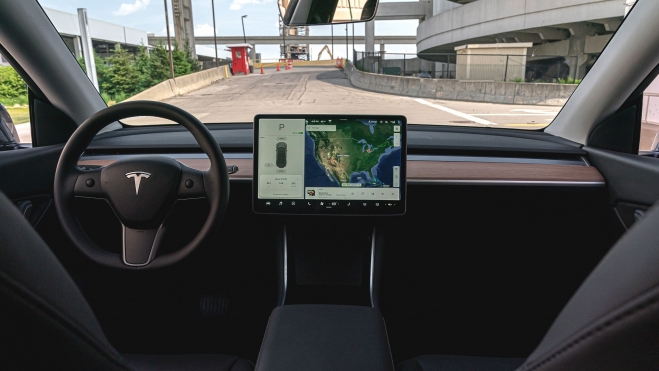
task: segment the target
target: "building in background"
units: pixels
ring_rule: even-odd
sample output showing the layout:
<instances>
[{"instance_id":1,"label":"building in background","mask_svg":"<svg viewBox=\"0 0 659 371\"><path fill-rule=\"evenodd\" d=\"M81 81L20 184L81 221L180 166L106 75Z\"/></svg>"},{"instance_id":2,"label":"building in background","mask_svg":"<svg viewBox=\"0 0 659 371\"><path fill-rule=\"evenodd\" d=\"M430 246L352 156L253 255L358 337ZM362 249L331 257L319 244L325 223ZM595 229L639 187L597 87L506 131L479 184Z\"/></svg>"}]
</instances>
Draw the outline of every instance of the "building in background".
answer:
<instances>
[{"instance_id":1,"label":"building in background","mask_svg":"<svg viewBox=\"0 0 659 371\"><path fill-rule=\"evenodd\" d=\"M149 48L148 35L146 31L89 18L89 27L91 35L93 49L102 58L108 57L112 52L116 44L119 44L130 53L137 54L141 46ZM57 30L64 42L76 58L81 58L83 54L81 43L81 36L78 15L48 8L43 9ZM191 52L202 64L204 69L214 66L214 53L212 49L206 50L195 48L193 29L188 35ZM185 30L192 26L192 16L191 12L187 15L187 8L183 7L184 11L179 12L179 16L184 16L181 25L185 25ZM189 4L189 0L172 0L172 3L179 1ZM180 46L184 47L186 41L183 37ZM184 32L178 32L174 31L175 35L184 35Z\"/></svg>"}]
</instances>

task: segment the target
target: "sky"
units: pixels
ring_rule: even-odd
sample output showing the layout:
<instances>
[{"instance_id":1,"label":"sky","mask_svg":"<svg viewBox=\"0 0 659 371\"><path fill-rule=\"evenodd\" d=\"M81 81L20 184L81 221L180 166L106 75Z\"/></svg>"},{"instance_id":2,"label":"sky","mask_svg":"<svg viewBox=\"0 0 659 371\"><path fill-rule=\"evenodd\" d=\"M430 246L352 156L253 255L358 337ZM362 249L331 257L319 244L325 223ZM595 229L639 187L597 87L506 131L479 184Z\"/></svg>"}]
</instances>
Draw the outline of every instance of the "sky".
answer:
<instances>
[{"instance_id":1,"label":"sky","mask_svg":"<svg viewBox=\"0 0 659 371\"><path fill-rule=\"evenodd\" d=\"M88 17L161 35L166 35L164 0L38 0L41 6L71 13L76 13L78 8L87 8ZM245 34L250 35L266 36L279 35L278 26L279 15L276 0L215 0L215 7L217 35L226 36L242 35L241 15L245 15ZM196 36L213 36L213 25L211 0L192 0L193 16ZM375 35L416 35L417 20L406 20L404 21L377 21L375 25ZM279 45L256 45L256 52L261 53L263 59L275 59L279 57ZM386 52L399 52L416 53L416 45L386 45ZM331 31L330 26L310 26L310 35L329 35ZM197 53L205 55L214 55L213 46L197 46ZM346 52L345 45L335 45L334 50L335 57L345 57ZM345 25L334 25L334 34L345 37ZM314 61L323 45L311 45L311 54ZM356 23L355 28L355 35L364 35L364 23ZM229 57L229 53L223 45L218 47L220 57ZM167 0L170 16L170 24L173 24L171 12L171 0ZM364 50L364 45L355 45L356 50ZM348 25L349 33L352 34L352 25ZM381 2L402 0L380 0Z\"/></svg>"}]
</instances>

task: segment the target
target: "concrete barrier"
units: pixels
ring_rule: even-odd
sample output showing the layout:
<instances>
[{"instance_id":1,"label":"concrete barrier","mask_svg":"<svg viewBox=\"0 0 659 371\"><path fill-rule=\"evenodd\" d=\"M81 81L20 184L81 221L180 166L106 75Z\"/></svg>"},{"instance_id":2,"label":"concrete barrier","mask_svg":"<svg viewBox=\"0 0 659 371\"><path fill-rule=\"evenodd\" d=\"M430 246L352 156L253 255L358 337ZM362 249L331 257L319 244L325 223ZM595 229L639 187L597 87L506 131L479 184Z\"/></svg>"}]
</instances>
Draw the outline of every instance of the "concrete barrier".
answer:
<instances>
[{"instance_id":1,"label":"concrete barrier","mask_svg":"<svg viewBox=\"0 0 659 371\"><path fill-rule=\"evenodd\" d=\"M177 96L186 94L190 92L210 85L215 82L229 77L229 71L228 66L220 66L219 68L215 68L166 80L152 87L129 98L125 101L146 100L160 101Z\"/></svg>"},{"instance_id":2,"label":"concrete barrier","mask_svg":"<svg viewBox=\"0 0 659 371\"><path fill-rule=\"evenodd\" d=\"M538 83L523 83L484 81L437 79L427 79L412 77L403 77L368 73L357 70L351 63L347 61L344 70L352 85L361 89L377 92L415 97L437 99L495 103L504 104L525 104L555 106L563 106L578 85Z\"/></svg>"}]
</instances>

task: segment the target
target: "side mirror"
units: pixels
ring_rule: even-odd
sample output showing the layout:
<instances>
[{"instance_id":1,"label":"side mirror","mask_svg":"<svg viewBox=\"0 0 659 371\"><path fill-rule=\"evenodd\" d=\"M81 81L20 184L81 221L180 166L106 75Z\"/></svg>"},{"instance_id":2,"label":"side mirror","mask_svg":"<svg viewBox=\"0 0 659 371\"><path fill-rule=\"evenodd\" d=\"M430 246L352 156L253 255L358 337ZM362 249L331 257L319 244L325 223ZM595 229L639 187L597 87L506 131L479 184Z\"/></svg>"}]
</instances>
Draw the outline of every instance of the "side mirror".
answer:
<instances>
[{"instance_id":1,"label":"side mirror","mask_svg":"<svg viewBox=\"0 0 659 371\"><path fill-rule=\"evenodd\" d=\"M278 0L278 5L283 23L288 26L324 25L342 23L351 23L371 21L375 16L377 10L378 0Z\"/></svg>"},{"instance_id":2,"label":"side mirror","mask_svg":"<svg viewBox=\"0 0 659 371\"><path fill-rule=\"evenodd\" d=\"M5 107L0 102L0 145L13 145L17 143L19 137L16 129L11 117Z\"/></svg>"}]
</instances>

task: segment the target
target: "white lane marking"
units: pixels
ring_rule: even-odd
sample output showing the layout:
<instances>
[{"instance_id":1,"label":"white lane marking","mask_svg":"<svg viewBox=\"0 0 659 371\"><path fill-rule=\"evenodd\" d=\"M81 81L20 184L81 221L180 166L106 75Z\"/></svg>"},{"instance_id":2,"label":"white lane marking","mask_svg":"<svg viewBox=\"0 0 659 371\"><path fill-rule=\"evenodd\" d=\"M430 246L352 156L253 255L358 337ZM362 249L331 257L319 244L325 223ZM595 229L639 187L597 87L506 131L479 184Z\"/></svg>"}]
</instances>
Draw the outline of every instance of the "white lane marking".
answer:
<instances>
[{"instance_id":1,"label":"white lane marking","mask_svg":"<svg viewBox=\"0 0 659 371\"><path fill-rule=\"evenodd\" d=\"M471 114L474 116L555 116L559 113L557 112L555 113L537 113L517 114Z\"/></svg>"},{"instance_id":2,"label":"white lane marking","mask_svg":"<svg viewBox=\"0 0 659 371\"><path fill-rule=\"evenodd\" d=\"M459 111L442 106L437 104L431 103L423 99L418 98L412 100L417 101L415 102L422 104L432 107L436 109L441 110L454 115L468 120L473 122L487 126L494 126L498 125L498 124L473 116Z\"/></svg>"}]
</instances>

